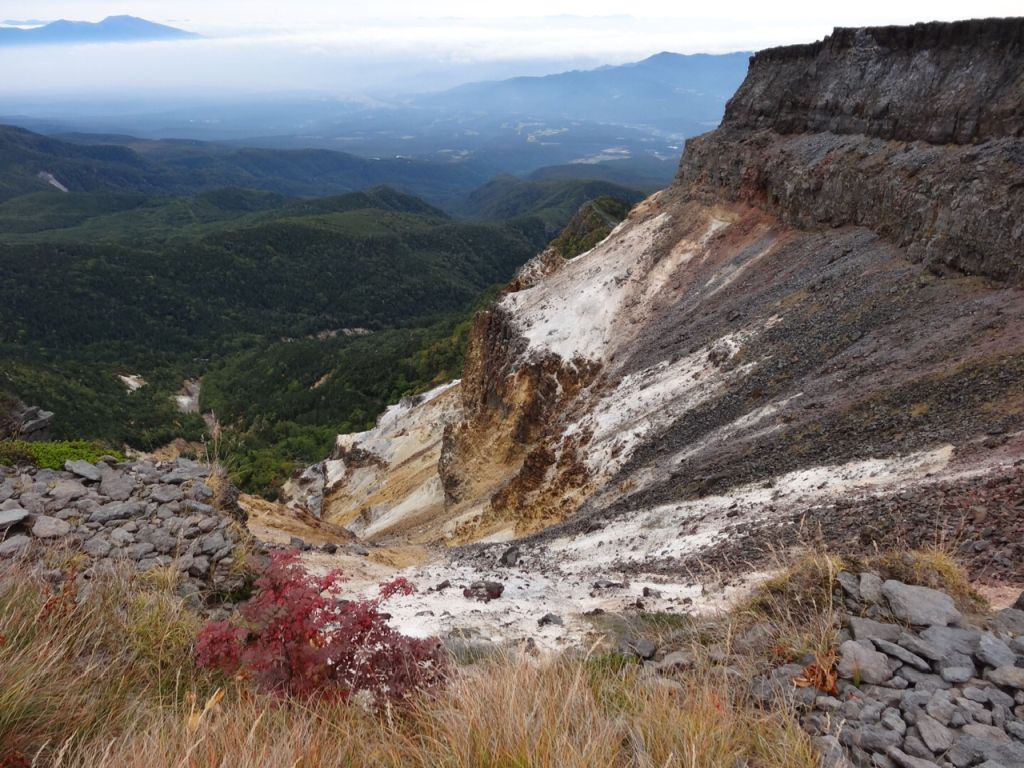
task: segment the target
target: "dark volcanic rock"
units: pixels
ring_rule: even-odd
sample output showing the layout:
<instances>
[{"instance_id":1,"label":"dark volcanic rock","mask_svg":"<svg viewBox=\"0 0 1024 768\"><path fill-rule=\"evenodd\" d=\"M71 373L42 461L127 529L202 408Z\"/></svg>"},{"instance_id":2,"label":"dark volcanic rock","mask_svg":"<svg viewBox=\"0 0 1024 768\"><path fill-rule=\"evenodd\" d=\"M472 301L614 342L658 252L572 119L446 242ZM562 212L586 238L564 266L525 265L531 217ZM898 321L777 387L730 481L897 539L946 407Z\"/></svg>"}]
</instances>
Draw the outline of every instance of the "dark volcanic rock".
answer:
<instances>
[{"instance_id":1,"label":"dark volcanic rock","mask_svg":"<svg viewBox=\"0 0 1024 768\"><path fill-rule=\"evenodd\" d=\"M695 194L747 201L772 208L797 225L866 225L905 248L913 259L1016 282L1024 281L1024 230L1017 225L1024 195L1020 185L1024 138L1024 19L987 20L862 29L839 29L819 43L766 50L753 56L748 76L728 106L720 129L688 142L679 173Z\"/></svg>"}]
</instances>

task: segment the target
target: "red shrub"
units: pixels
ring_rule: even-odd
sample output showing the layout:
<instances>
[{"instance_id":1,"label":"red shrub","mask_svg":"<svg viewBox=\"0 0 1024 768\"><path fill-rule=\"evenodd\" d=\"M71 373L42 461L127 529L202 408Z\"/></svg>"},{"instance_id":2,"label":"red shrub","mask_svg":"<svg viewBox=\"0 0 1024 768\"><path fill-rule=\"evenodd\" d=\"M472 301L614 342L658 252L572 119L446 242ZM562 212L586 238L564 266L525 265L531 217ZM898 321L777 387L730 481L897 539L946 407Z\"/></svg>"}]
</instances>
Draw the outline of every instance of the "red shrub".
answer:
<instances>
[{"instance_id":1,"label":"red shrub","mask_svg":"<svg viewBox=\"0 0 1024 768\"><path fill-rule=\"evenodd\" d=\"M407 637L391 628L379 610L381 603L396 594L411 594L414 588L403 578L381 585L378 598L343 601L340 597L342 574L335 570L322 577L311 576L300 563L297 552L272 554L271 563L256 581L254 597L239 609L239 626L225 621L208 623L197 638L197 663L230 675L238 673L251 677L261 688L294 695L339 695L345 697L366 690L376 697L399 701L415 690L431 686L444 678L445 656L436 637L423 639Z\"/></svg>"}]
</instances>

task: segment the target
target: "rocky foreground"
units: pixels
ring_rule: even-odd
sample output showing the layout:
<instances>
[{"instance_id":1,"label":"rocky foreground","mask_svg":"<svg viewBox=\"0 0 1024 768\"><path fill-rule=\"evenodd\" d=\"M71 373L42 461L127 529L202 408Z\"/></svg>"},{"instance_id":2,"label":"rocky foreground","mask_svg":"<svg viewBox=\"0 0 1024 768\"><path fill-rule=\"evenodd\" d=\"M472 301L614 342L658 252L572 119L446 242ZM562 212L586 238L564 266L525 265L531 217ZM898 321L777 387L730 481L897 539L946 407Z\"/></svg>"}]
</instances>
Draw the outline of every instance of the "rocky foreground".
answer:
<instances>
[{"instance_id":1,"label":"rocky foreground","mask_svg":"<svg viewBox=\"0 0 1024 768\"><path fill-rule=\"evenodd\" d=\"M183 575L182 590L207 599L230 594L242 585L243 575L238 557L251 539L231 487L219 493L209 483L211 472L209 466L181 458L174 462L139 461L120 463L113 459L93 464L83 461L68 461L63 471L25 467L0 467L0 558L40 559L45 547L60 547L78 572L86 577L95 569L126 562L145 572L160 567L173 567Z\"/></svg>"},{"instance_id":2,"label":"rocky foreground","mask_svg":"<svg viewBox=\"0 0 1024 768\"><path fill-rule=\"evenodd\" d=\"M932 589L880 578L870 573L839 573L844 629L839 633L838 683L829 692L812 685L794 687L807 678L807 668L801 664L785 665L754 683L762 700L781 695L795 702L805 728L815 734L826 768L891 768L963 768L980 765L988 768L1024 766L1024 609L1024 595L1017 608L1005 609L978 623L965 618L948 595Z\"/></svg>"}]
</instances>

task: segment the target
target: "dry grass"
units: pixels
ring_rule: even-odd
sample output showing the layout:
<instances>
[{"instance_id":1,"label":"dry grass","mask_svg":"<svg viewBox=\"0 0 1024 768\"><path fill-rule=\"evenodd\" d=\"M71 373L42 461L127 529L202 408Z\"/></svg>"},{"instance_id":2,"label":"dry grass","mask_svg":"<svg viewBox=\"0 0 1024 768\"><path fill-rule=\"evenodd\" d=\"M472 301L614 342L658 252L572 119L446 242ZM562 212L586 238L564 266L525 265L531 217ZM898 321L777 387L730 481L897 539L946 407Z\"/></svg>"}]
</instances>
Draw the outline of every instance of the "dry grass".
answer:
<instances>
[{"instance_id":1,"label":"dry grass","mask_svg":"<svg viewBox=\"0 0 1024 768\"><path fill-rule=\"evenodd\" d=\"M941 551L881 556L859 563L824 554L808 554L795 560L717 625L675 617L648 617L632 629L670 639L672 648L693 648L696 664L665 679L614 655L560 655L541 661L523 654L499 657L456 670L446 687L399 710L374 711L353 703L282 701L259 694L240 681L216 681L192 665L192 644L201 620L174 595L178 574L166 568L140 576L115 571L93 579L83 591L57 590L21 566L0 573L0 766L29 764L67 768L288 768L321 766L419 768L732 768L809 768L819 765L808 739L785 708L762 709L744 698L745 681L772 656L813 654L824 660L834 648L836 627L833 595L839 570L871 568L881 574L971 595L962 571ZM771 630L741 648L757 626ZM710 646L727 649L717 660Z\"/></svg>"},{"instance_id":2,"label":"dry grass","mask_svg":"<svg viewBox=\"0 0 1024 768\"><path fill-rule=\"evenodd\" d=\"M13 755L36 756L42 766L60 749L71 749L118 730L142 711L179 705L188 690L202 690L210 681L191 665L191 647L200 622L169 589L166 575L145 579L114 570L97 577L80 590L70 580L56 588L23 567L15 565L0 573L0 766Z\"/></svg>"},{"instance_id":3,"label":"dry grass","mask_svg":"<svg viewBox=\"0 0 1024 768\"><path fill-rule=\"evenodd\" d=\"M797 768L817 766L808 740L787 711L763 711L745 700L727 670L708 666L667 683L634 664L611 663L607 657L562 655L542 662L525 655L502 657L458 670L444 689L401 710L371 711L352 703L283 701L258 694L240 681L227 681L218 695L215 680L193 667L192 645L200 620L174 594L177 575L166 569L139 576L118 570L96 577L83 588L55 588L22 565L0 573L0 765L178 768L217 766L264 768L306 766L498 767L579 768L611 767L692 768L738 765Z\"/></svg>"},{"instance_id":4,"label":"dry grass","mask_svg":"<svg viewBox=\"0 0 1024 768\"><path fill-rule=\"evenodd\" d=\"M199 718L163 712L111 743L100 743L60 761L57 765L159 768L174 766L230 766L234 768L268 768L276 766L309 766L423 768L585 768L612 767L695 768L741 765L810 768L818 764L805 735L786 712L765 712L730 699L731 687L723 677L693 677L680 689L654 683L632 665L619 669L586 660L557 659L541 664L521 657L500 659L462 671L440 695L417 702L409 712L369 713L356 706L326 703L303 706L295 703L277 704L235 691Z\"/></svg>"}]
</instances>

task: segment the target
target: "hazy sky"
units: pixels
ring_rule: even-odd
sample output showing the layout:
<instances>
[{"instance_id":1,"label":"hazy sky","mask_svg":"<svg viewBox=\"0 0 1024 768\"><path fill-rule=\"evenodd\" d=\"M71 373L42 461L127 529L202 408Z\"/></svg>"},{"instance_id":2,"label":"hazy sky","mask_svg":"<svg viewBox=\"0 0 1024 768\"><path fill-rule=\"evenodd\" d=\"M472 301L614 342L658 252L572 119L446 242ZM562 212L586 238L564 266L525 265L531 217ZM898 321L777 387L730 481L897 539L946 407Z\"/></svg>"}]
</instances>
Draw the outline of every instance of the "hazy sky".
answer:
<instances>
[{"instance_id":1,"label":"hazy sky","mask_svg":"<svg viewBox=\"0 0 1024 768\"><path fill-rule=\"evenodd\" d=\"M0 19L74 19L95 21L112 14L129 14L179 26L209 36L201 41L136 45L114 45L26 51L0 50L0 71L16 76L0 78L0 95L104 90L230 89L251 91L308 90L343 94L442 87L464 81L635 60L665 49L680 52L725 52L819 39L834 27L1022 14L1021 0L976 0L972 2L864 0L848 3L717 0L658 2L654 0L520 0L510 3L467 0L167 0L0 0Z\"/></svg>"}]
</instances>

